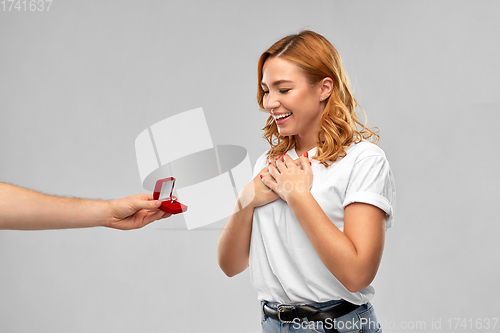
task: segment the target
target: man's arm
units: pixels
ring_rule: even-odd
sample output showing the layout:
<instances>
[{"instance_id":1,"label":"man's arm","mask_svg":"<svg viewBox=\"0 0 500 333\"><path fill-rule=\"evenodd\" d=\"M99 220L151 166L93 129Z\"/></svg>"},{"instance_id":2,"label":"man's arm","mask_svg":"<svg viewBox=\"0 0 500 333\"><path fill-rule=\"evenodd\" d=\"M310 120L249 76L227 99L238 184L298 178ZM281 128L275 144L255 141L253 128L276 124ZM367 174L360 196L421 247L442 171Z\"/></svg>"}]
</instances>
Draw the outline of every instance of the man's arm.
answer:
<instances>
[{"instance_id":1,"label":"man's arm","mask_svg":"<svg viewBox=\"0 0 500 333\"><path fill-rule=\"evenodd\" d=\"M152 195L144 194L135 195L125 198L108 201L52 196L9 184L0 183L0 229L23 230L33 230L78 228L102 226L124 230L140 228L154 221L172 215L158 209L161 203L157 200L153 200Z\"/></svg>"}]
</instances>

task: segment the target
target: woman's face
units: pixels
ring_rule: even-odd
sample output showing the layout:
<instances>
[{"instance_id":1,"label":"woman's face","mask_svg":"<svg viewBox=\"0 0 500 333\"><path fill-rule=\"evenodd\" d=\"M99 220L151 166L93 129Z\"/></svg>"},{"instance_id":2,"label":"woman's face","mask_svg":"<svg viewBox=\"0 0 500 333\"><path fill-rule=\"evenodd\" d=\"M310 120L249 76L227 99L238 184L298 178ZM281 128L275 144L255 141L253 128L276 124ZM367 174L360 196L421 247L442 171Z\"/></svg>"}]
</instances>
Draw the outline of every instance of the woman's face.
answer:
<instances>
[{"instance_id":1,"label":"woman's face","mask_svg":"<svg viewBox=\"0 0 500 333\"><path fill-rule=\"evenodd\" d=\"M298 140L315 137L320 128L320 119L324 106L320 99L322 91L320 84L315 85L311 85L308 81L302 69L293 63L285 59L278 57L274 57L266 60L263 66L263 76L261 85L264 92L263 103L265 109L274 117L280 136L289 136L296 135Z\"/></svg>"}]
</instances>

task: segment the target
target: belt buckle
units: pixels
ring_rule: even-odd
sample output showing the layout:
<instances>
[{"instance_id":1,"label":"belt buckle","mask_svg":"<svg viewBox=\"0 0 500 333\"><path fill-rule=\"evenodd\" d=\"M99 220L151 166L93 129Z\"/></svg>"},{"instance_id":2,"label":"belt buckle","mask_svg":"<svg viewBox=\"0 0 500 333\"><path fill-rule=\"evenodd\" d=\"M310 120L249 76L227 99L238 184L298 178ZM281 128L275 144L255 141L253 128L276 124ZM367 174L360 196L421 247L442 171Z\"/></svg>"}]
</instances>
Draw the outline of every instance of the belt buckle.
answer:
<instances>
[{"instance_id":1,"label":"belt buckle","mask_svg":"<svg viewBox=\"0 0 500 333\"><path fill-rule=\"evenodd\" d=\"M295 306L291 305L285 305L281 304L277 306L278 316L278 320L282 323L294 323L294 321L286 321L281 319L281 313L287 310L287 309L294 310L295 308Z\"/></svg>"}]
</instances>

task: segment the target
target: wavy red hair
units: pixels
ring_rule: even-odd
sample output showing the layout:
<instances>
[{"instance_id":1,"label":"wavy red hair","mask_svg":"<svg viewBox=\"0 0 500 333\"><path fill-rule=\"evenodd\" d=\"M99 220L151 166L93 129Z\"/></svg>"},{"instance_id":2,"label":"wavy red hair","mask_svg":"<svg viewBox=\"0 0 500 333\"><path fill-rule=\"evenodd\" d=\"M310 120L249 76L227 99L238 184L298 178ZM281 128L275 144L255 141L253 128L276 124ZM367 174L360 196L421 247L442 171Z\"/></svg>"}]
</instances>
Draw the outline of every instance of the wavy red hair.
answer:
<instances>
[{"instance_id":1,"label":"wavy red hair","mask_svg":"<svg viewBox=\"0 0 500 333\"><path fill-rule=\"evenodd\" d=\"M351 92L348 78L343 67L340 56L337 51L329 41L319 34L308 30L282 38L261 55L258 62L258 81L257 100L261 109L265 109L263 103L264 92L261 87L263 75L263 67L266 60L273 57L281 57L294 63L303 70L310 84L317 84L326 77L330 77L333 81L333 90L330 96L325 100L326 104L321 119L321 128L317 135L317 152L314 158L327 167L336 160L346 155L345 149L353 143L357 143L364 139L368 140L374 137L377 144L379 140L379 135L367 127L359 121L355 109L358 104ZM268 153L268 159L271 160L295 147L295 136L282 137L279 133L274 118L270 115L264 128L264 137L269 143L271 147Z\"/></svg>"}]
</instances>

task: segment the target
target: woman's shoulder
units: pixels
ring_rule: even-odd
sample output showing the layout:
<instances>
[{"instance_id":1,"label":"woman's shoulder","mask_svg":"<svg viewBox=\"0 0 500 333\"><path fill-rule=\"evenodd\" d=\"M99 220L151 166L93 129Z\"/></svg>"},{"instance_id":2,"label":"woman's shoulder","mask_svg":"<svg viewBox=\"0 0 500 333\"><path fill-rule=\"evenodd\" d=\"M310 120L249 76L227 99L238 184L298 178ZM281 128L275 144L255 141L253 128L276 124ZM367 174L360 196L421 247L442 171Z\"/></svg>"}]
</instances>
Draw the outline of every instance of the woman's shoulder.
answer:
<instances>
[{"instance_id":1,"label":"woman's shoulder","mask_svg":"<svg viewBox=\"0 0 500 333\"><path fill-rule=\"evenodd\" d=\"M377 156L386 159L386 156L383 150L377 145L366 140L362 140L361 142L351 145L346 151L347 154L346 157L354 158L356 160L364 159L364 158L372 156Z\"/></svg>"},{"instance_id":2,"label":"woman's shoulder","mask_svg":"<svg viewBox=\"0 0 500 333\"><path fill-rule=\"evenodd\" d=\"M267 156L270 149L267 149L269 150L265 150L258 158L257 157L256 164L260 162L261 163L263 163L267 161Z\"/></svg>"},{"instance_id":3,"label":"woman's shoulder","mask_svg":"<svg viewBox=\"0 0 500 333\"><path fill-rule=\"evenodd\" d=\"M257 159L254 166L254 178L256 174L268 164L267 159L267 155L269 151L270 150L267 150L263 152Z\"/></svg>"}]
</instances>

